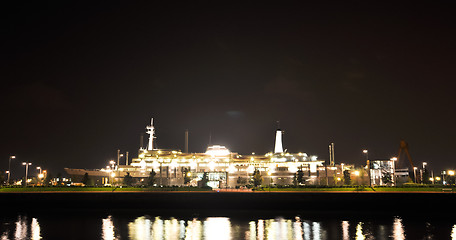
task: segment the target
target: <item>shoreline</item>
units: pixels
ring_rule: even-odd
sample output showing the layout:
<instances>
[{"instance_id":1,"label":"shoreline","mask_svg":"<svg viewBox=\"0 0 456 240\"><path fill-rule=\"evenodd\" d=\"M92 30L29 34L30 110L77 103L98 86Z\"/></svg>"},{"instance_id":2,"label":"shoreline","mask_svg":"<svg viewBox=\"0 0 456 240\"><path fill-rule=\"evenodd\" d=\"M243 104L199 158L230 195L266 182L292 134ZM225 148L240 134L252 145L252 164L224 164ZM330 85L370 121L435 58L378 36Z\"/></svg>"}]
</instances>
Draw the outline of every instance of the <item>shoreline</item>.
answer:
<instances>
[{"instance_id":1,"label":"shoreline","mask_svg":"<svg viewBox=\"0 0 456 240\"><path fill-rule=\"evenodd\" d=\"M320 193L324 194L339 193L343 194L346 193L371 194L397 194L401 193L414 194L455 194L456 192L448 191L411 191L306 191L256 191L219 191L215 190L211 191L155 191L151 190L139 191L85 191L46 191L18 191L4 192L0 192L0 196L3 194L32 194L55 193L107 193L105 194L114 193L141 193L145 194L152 193L174 194L183 193L203 193L210 194L215 193L224 194L235 193L256 194L287 193L293 194L296 193L300 193L304 194L309 193Z\"/></svg>"}]
</instances>

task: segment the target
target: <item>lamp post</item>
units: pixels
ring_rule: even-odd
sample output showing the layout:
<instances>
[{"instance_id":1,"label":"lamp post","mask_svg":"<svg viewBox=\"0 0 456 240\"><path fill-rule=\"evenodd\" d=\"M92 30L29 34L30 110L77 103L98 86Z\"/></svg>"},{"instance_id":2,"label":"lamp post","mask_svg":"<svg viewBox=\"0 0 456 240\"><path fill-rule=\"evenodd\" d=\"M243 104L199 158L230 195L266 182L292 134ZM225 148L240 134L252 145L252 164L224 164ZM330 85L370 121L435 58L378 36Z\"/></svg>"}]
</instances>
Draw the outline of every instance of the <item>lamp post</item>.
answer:
<instances>
[{"instance_id":1,"label":"lamp post","mask_svg":"<svg viewBox=\"0 0 456 240\"><path fill-rule=\"evenodd\" d=\"M448 180L449 184L454 184L454 180L455 172L454 170L449 170L448 173L449 177L450 176Z\"/></svg>"},{"instance_id":2,"label":"lamp post","mask_svg":"<svg viewBox=\"0 0 456 240\"><path fill-rule=\"evenodd\" d=\"M38 178L39 180L40 185L41 183L41 179L42 179L44 175L42 174L42 170L40 166L36 167L37 170L39 170Z\"/></svg>"},{"instance_id":3,"label":"lamp post","mask_svg":"<svg viewBox=\"0 0 456 240\"><path fill-rule=\"evenodd\" d=\"M424 179L429 176L428 175L426 168L427 164L427 162L423 162L422 164L421 179L421 183L423 184L429 180Z\"/></svg>"},{"instance_id":4,"label":"lamp post","mask_svg":"<svg viewBox=\"0 0 456 240\"><path fill-rule=\"evenodd\" d=\"M114 174L115 168L115 162L116 161L112 160L109 162L111 165L111 172L110 170L111 174L110 173L111 180L111 184L113 184L114 180L115 172Z\"/></svg>"},{"instance_id":5,"label":"lamp post","mask_svg":"<svg viewBox=\"0 0 456 240\"><path fill-rule=\"evenodd\" d=\"M444 186L446 182L445 179L446 171L442 171L441 173L442 179L442 183Z\"/></svg>"},{"instance_id":6,"label":"lamp post","mask_svg":"<svg viewBox=\"0 0 456 240\"><path fill-rule=\"evenodd\" d=\"M10 156L9 159L9 163L8 172L7 170L8 176L7 182L8 186L10 184L10 180L11 170L10 171L11 160L17 158L14 156Z\"/></svg>"},{"instance_id":7,"label":"lamp post","mask_svg":"<svg viewBox=\"0 0 456 240\"><path fill-rule=\"evenodd\" d=\"M47 179L47 170L43 170L42 173L42 179L45 180ZM48 184L47 182L46 184Z\"/></svg>"},{"instance_id":8,"label":"lamp post","mask_svg":"<svg viewBox=\"0 0 456 240\"><path fill-rule=\"evenodd\" d=\"M397 161L397 157L393 157L389 159L392 161L392 172L393 174L392 179L393 185L396 185L395 166L395 161Z\"/></svg>"},{"instance_id":9,"label":"lamp post","mask_svg":"<svg viewBox=\"0 0 456 240\"><path fill-rule=\"evenodd\" d=\"M25 166L26 175L25 173L25 186L27 186L28 176L28 166L33 164L28 162L24 162L21 164Z\"/></svg>"},{"instance_id":10,"label":"lamp post","mask_svg":"<svg viewBox=\"0 0 456 240\"><path fill-rule=\"evenodd\" d=\"M366 156L366 160L368 173L369 182L369 186L372 186L371 174L370 165L368 154L368 150L366 149L364 149L363 152Z\"/></svg>"},{"instance_id":11,"label":"lamp post","mask_svg":"<svg viewBox=\"0 0 456 240\"><path fill-rule=\"evenodd\" d=\"M417 167L415 167L413 168L414 172L414 179L415 181L413 182L417 183L417 178L416 173Z\"/></svg>"}]
</instances>

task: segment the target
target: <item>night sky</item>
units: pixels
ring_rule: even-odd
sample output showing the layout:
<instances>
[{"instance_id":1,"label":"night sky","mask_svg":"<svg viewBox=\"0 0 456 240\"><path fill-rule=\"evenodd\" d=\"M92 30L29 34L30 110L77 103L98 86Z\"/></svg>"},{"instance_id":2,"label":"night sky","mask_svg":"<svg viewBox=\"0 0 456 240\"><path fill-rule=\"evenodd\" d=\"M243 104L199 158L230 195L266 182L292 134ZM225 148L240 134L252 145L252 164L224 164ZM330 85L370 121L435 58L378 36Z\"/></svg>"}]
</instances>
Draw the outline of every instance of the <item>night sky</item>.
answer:
<instances>
[{"instance_id":1,"label":"night sky","mask_svg":"<svg viewBox=\"0 0 456 240\"><path fill-rule=\"evenodd\" d=\"M388 159L398 153L400 139L407 141L415 165L427 160L430 168L437 171L447 168L456 168L455 150L456 120L454 93L456 76L456 36L454 8L445 1L411 2L352 1L316 3L267 3L263 1L246 1L239 3L216 1L161 5L156 3L104 2L100 3L59 1L51 3L14 1L1 7L1 101L0 170L7 170L9 154L18 156L13 163L13 177L23 175L22 161L29 161L56 174L66 168L100 168L116 157L116 150L129 151L131 157L136 157L141 133L154 116L158 148L184 149L184 130L189 129L189 148L191 152L203 152L209 143L225 145L231 150L243 154L263 154L273 149L276 120L285 132L284 147L290 152L306 152L328 161L328 143L335 142L336 162L360 164L366 161L361 149L369 149L369 159Z\"/></svg>"}]
</instances>

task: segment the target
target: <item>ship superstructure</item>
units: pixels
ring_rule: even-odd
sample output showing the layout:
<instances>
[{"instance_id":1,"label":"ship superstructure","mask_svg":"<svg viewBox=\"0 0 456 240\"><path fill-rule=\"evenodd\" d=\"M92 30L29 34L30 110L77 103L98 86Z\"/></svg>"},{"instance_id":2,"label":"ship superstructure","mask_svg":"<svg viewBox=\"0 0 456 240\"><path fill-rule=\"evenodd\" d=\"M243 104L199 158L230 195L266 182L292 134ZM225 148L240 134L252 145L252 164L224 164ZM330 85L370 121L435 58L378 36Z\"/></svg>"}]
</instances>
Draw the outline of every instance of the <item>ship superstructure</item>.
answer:
<instances>
[{"instance_id":1,"label":"ship superstructure","mask_svg":"<svg viewBox=\"0 0 456 240\"><path fill-rule=\"evenodd\" d=\"M337 174L337 167L331 166L325 166L323 160L319 160L317 156L304 153L288 153L282 146L282 132L279 128L276 132L275 151L262 155L251 154L245 155L232 152L224 146L218 145L210 145L204 153L184 153L180 150L174 149L154 149L155 130L152 119L151 124L146 127L149 138L147 149L140 148L138 157L132 159L130 164L113 166L98 171L106 173L106 179L102 179L102 183L111 182L119 182L128 174L140 182L148 178L153 171L155 175L155 184L162 186L180 186L187 185L196 186L205 176L208 180L207 184L214 188L233 188L239 186L247 185L251 182L253 171L259 171L263 179L262 185L289 185L296 184L296 175L299 169L306 184L322 184L322 177L326 177L326 182ZM65 169L70 174L77 172L81 174L80 169Z\"/></svg>"}]
</instances>

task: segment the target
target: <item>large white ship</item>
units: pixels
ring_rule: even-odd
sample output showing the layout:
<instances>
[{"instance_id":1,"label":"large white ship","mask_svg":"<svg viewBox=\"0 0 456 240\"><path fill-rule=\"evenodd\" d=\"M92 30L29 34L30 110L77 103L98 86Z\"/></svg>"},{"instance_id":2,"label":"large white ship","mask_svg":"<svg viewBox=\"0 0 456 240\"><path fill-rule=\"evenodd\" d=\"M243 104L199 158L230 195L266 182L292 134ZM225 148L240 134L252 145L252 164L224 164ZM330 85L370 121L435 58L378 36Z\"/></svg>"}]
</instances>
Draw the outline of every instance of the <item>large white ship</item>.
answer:
<instances>
[{"instance_id":1,"label":"large white ship","mask_svg":"<svg viewBox=\"0 0 456 240\"><path fill-rule=\"evenodd\" d=\"M252 181L252 176L255 171L259 172L263 178L262 185L290 185L295 184L296 175L299 169L305 184L321 184L336 183L342 176L342 170L333 163L328 166L314 155L309 155L305 153L289 153L283 150L282 141L282 131L277 128L274 151L261 155L254 154L244 155L232 152L224 146L216 145L209 146L205 153L189 153L178 150L157 149L154 144L155 130L152 119L151 124L146 127L146 131L149 136L147 147L139 149L138 157L125 165L121 165L111 160L111 166L97 170L73 169L66 168L65 171L75 179L80 179L87 173L89 177L96 178L96 184L105 184L120 183L127 174L134 178L139 183L143 182L154 172L155 184L161 186L197 186L205 176L208 186L215 188L232 188L247 185Z\"/></svg>"}]
</instances>

